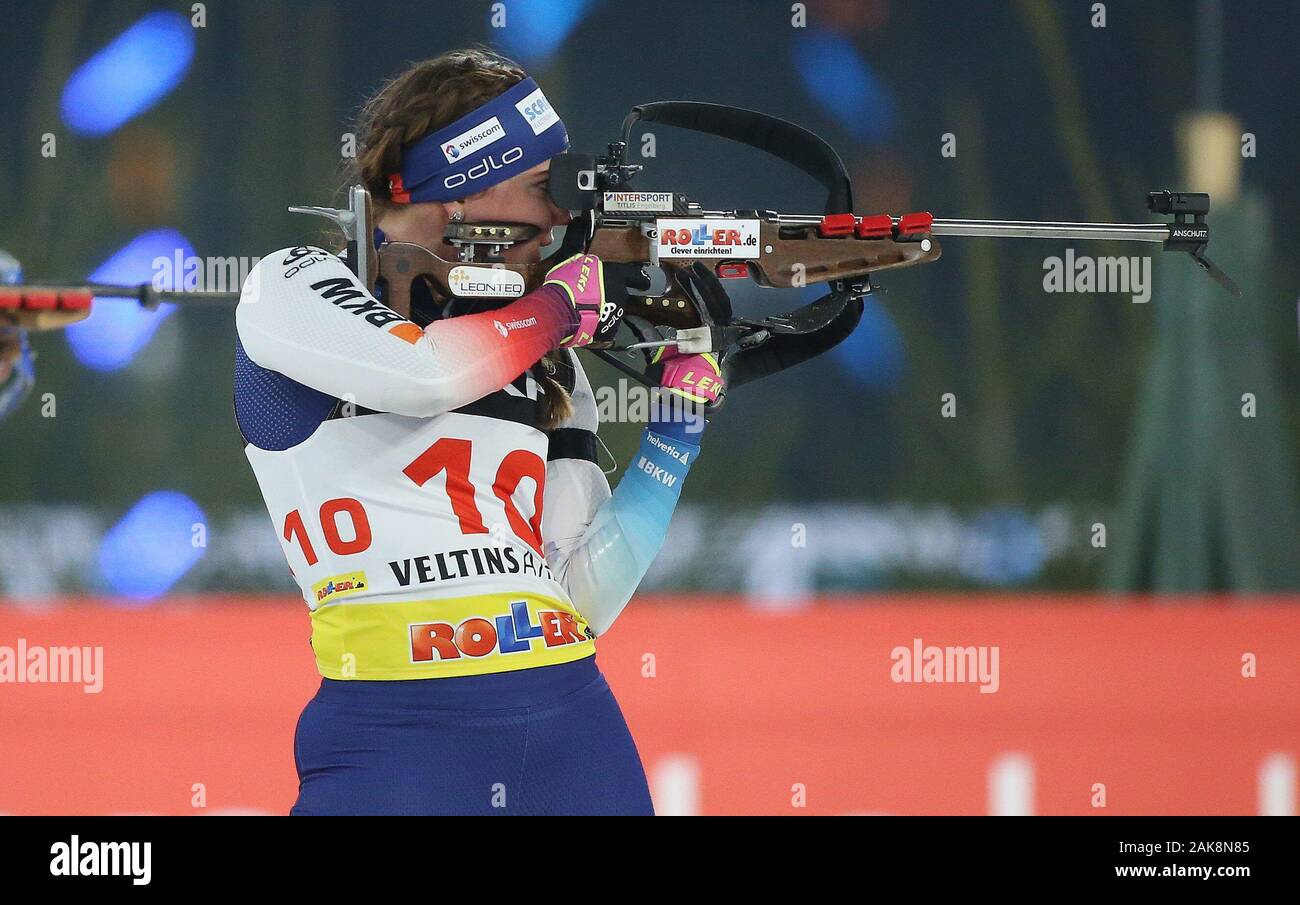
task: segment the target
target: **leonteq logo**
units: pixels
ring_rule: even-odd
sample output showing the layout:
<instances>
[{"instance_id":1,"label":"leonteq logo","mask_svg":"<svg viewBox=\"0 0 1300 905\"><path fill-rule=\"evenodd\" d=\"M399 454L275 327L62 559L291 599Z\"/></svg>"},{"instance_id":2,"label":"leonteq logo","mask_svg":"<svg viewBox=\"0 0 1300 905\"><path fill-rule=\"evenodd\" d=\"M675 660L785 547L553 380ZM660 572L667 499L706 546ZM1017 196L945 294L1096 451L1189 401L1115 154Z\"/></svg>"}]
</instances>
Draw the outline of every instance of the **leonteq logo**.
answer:
<instances>
[{"instance_id":1,"label":"leonteq logo","mask_svg":"<svg viewBox=\"0 0 1300 905\"><path fill-rule=\"evenodd\" d=\"M455 295L462 296L516 298L524 294L525 285L522 277L516 272L500 268L476 267L461 265L451 269L448 277L449 285Z\"/></svg>"}]
</instances>

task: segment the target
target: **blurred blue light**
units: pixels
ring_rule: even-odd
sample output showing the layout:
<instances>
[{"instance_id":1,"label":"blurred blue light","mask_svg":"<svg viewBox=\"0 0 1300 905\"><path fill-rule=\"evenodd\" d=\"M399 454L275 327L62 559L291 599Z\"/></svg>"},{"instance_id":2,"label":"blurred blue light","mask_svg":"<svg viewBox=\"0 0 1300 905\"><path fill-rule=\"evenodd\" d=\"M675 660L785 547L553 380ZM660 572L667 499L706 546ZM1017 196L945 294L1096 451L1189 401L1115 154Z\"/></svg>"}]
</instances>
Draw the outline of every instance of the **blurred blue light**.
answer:
<instances>
[{"instance_id":1,"label":"blurred blue light","mask_svg":"<svg viewBox=\"0 0 1300 905\"><path fill-rule=\"evenodd\" d=\"M507 4L505 11L507 18L505 28L493 29L500 37L498 42L508 55L529 66L543 65L563 43L593 3L593 0L529 0L529 2Z\"/></svg>"},{"instance_id":2,"label":"blurred blue light","mask_svg":"<svg viewBox=\"0 0 1300 905\"><path fill-rule=\"evenodd\" d=\"M897 116L897 104L895 96L861 56L848 38L838 33L810 30L794 39L791 45L792 64L800 76L806 89L822 108L856 139L872 143L882 143L893 134Z\"/></svg>"},{"instance_id":3,"label":"blurred blue light","mask_svg":"<svg viewBox=\"0 0 1300 905\"><path fill-rule=\"evenodd\" d=\"M156 12L145 16L119 35L78 68L66 82L61 101L62 119L77 134L95 137L107 135L160 101L182 80L191 63L195 46L194 30L184 16L175 12Z\"/></svg>"},{"instance_id":4,"label":"blurred blue light","mask_svg":"<svg viewBox=\"0 0 1300 905\"><path fill-rule=\"evenodd\" d=\"M154 312L143 308L135 300L97 298L89 318L67 327L65 335L73 353L81 363L95 370L112 371L125 367L150 340L159 326L176 308L173 303L163 303ZM194 255L193 247L183 235L172 229L157 229L143 233L113 255L91 274L90 281L133 285L154 281L154 261L160 257L174 262L178 250L182 260ZM160 280L160 288L181 288L182 275L172 266L170 278Z\"/></svg>"},{"instance_id":5,"label":"blurred blue light","mask_svg":"<svg viewBox=\"0 0 1300 905\"><path fill-rule=\"evenodd\" d=\"M157 491L144 496L106 533L100 544L99 565L102 576L115 593L140 601L150 600L165 594L203 555L205 547L193 544L194 526L206 524L204 512L191 498L177 491Z\"/></svg>"},{"instance_id":6,"label":"blurred blue light","mask_svg":"<svg viewBox=\"0 0 1300 905\"><path fill-rule=\"evenodd\" d=\"M906 369L906 352L901 333L886 309L869 297L866 301L862 317L857 327L847 338L831 350L832 359L862 388L872 391L885 391L895 388ZM824 291L824 287L819 287L818 298Z\"/></svg>"},{"instance_id":7,"label":"blurred blue light","mask_svg":"<svg viewBox=\"0 0 1300 905\"><path fill-rule=\"evenodd\" d=\"M977 581L994 586L1018 585L1030 581L1041 573L1046 560L1046 549L1039 526L1020 508L998 508L986 509L975 516L970 526L962 553L964 573Z\"/></svg>"}]
</instances>

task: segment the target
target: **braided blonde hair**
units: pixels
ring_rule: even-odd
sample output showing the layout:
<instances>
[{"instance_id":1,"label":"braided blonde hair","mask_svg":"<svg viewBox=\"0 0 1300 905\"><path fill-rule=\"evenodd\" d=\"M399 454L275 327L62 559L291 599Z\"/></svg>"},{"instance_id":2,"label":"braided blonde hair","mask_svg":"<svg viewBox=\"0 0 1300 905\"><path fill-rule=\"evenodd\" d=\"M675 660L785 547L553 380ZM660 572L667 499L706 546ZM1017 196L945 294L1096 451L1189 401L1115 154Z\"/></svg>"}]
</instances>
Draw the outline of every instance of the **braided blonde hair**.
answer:
<instances>
[{"instance_id":1,"label":"braided blonde hair","mask_svg":"<svg viewBox=\"0 0 1300 905\"><path fill-rule=\"evenodd\" d=\"M436 132L501 94L527 77L526 71L515 62L481 45L446 52L434 58L416 63L385 83L368 101L361 111L358 131L360 138L352 181L359 181L369 190L376 209L381 212L394 206L387 177L400 170L403 149L426 135ZM553 429L573 414L572 401L563 387L550 375L559 366L568 364L565 351L559 349L548 352L542 360L544 372L539 376L545 392L541 399L543 429Z\"/></svg>"}]
</instances>

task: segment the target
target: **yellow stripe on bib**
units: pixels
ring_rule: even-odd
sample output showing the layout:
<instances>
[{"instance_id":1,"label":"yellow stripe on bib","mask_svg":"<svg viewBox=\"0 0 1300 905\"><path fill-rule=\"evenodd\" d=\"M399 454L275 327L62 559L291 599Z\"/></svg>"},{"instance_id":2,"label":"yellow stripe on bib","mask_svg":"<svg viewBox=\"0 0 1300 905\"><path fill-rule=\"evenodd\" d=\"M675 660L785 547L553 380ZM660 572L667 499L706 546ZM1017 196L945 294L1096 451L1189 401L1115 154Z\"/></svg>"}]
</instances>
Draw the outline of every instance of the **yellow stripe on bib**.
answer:
<instances>
[{"instance_id":1,"label":"yellow stripe on bib","mask_svg":"<svg viewBox=\"0 0 1300 905\"><path fill-rule=\"evenodd\" d=\"M354 603L344 600L318 608L312 615L312 643L321 675L333 679L389 680L418 679L487 674L574 661L595 654L594 640L585 622L568 603L535 594L494 594L438 600L379 603Z\"/></svg>"}]
</instances>

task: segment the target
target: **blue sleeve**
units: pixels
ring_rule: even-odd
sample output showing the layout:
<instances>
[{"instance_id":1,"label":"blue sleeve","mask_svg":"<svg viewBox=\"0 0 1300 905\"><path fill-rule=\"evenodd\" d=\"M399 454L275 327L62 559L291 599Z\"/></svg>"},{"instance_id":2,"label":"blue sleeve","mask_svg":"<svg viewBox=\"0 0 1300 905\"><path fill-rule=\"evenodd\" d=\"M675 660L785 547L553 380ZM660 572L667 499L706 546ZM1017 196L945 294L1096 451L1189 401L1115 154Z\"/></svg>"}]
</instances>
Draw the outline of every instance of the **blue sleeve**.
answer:
<instances>
[{"instance_id":1,"label":"blue sleeve","mask_svg":"<svg viewBox=\"0 0 1300 905\"><path fill-rule=\"evenodd\" d=\"M580 542L563 563L559 576L575 605L597 636L606 631L629 601L662 546L687 474L699 455L703 416L694 421L673 417L648 425L633 459L612 495L598 508Z\"/></svg>"}]
</instances>

